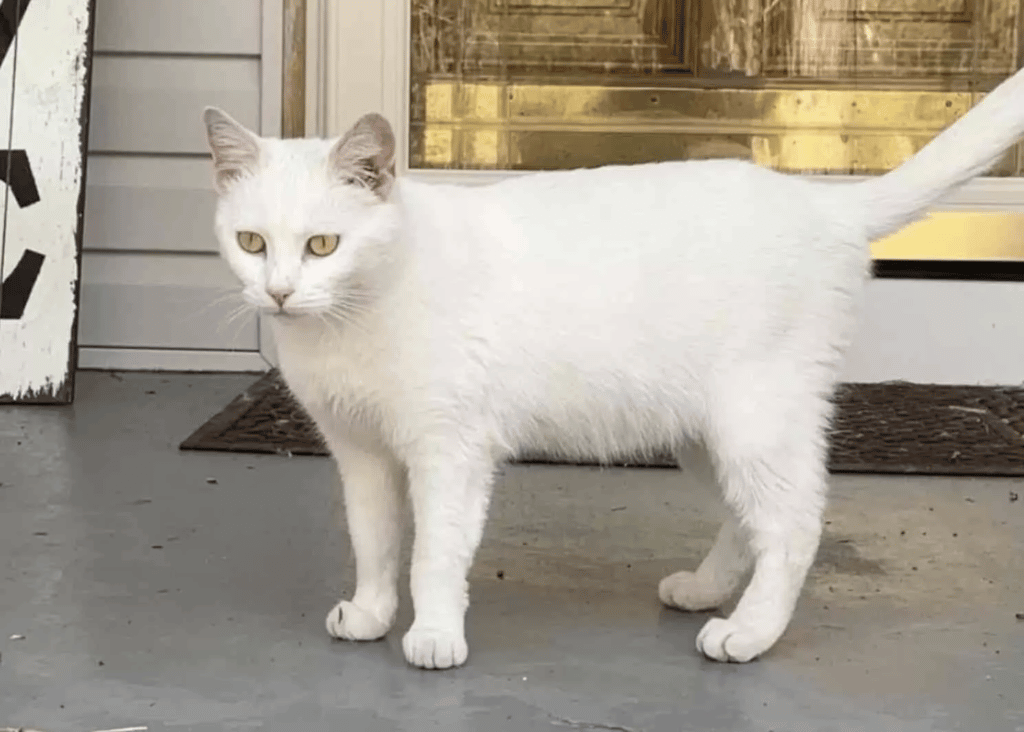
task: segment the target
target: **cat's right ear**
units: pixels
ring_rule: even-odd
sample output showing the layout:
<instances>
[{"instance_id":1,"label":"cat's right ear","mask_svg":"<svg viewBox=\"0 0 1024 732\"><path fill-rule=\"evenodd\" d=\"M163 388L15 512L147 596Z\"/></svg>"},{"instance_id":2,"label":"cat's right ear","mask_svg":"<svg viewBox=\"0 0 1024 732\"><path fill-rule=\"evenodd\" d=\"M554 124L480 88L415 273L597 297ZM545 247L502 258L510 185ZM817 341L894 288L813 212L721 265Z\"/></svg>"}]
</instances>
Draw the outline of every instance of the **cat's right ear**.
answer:
<instances>
[{"instance_id":1,"label":"cat's right ear","mask_svg":"<svg viewBox=\"0 0 1024 732\"><path fill-rule=\"evenodd\" d=\"M208 143L213 155L214 181L217 192L222 194L226 192L235 181L255 172L259 164L260 152L259 138L223 111L213 107L206 107L202 116L206 127Z\"/></svg>"}]
</instances>

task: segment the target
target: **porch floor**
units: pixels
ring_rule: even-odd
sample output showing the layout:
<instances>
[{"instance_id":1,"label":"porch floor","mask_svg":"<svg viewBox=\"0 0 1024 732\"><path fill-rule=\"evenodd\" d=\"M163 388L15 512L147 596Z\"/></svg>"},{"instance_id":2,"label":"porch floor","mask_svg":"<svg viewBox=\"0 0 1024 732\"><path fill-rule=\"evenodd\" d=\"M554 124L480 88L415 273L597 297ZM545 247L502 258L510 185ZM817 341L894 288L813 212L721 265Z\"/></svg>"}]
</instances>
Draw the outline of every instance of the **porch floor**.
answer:
<instances>
[{"instance_id":1,"label":"porch floor","mask_svg":"<svg viewBox=\"0 0 1024 732\"><path fill-rule=\"evenodd\" d=\"M351 590L353 574L347 539L334 507L334 467L328 459L179 452L176 444L251 382L255 376L81 373L73 407L0 407L0 726L55 732L135 727L151 730L597 730L735 732L750 730L1024 730L1024 544L1024 500L1010 500L1024 489L1020 480L835 476L825 541L789 632L768 655L749 665L722 665L700 659L693 641L707 614L689 615L661 608L654 591L661 575L696 564L715 536L711 497L687 489L677 471L514 466L503 472L473 576L468 665L455 671L424 672L406 666L399 645L411 613L406 589L397 627L383 643L331 643L322 620L339 595Z\"/></svg>"}]
</instances>

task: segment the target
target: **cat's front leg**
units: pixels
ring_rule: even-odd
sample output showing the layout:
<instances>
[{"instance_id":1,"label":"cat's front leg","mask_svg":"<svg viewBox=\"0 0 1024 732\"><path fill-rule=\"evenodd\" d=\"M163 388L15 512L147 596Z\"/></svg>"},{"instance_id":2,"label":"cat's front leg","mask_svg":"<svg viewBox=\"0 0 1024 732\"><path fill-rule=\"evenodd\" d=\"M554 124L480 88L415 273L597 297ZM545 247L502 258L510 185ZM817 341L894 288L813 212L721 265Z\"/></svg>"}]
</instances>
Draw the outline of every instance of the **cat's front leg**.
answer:
<instances>
[{"instance_id":1,"label":"cat's front leg","mask_svg":"<svg viewBox=\"0 0 1024 732\"><path fill-rule=\"evenodd\" d=\"M398 605L397 587L401 524L403 469L384 448L368 448L323 430L339 468L349 531L356 563L356 589L351 601L340 601L327 615L326 628L333 637L349 640L375 640L384 636L393 625Z\"/></svg>"},{"instance_id":2,"label":"cat's front leg","mask_svg":"<svg viewBox=\"0 0 1024 732\"><path fill-rule=\"evenodd\" d=\"M468 454L462 441L453 440L424 451L409 463L409 490L415 518L415 535L411 571L411 590L415 613L414 622L402 641L408 663L426 669L445 669L463 664L469 654L464 631L464 619L468 604L468 587L467 576L482 535L493 477L493 463L481 454Z\"/></svg>"}]
</instances>

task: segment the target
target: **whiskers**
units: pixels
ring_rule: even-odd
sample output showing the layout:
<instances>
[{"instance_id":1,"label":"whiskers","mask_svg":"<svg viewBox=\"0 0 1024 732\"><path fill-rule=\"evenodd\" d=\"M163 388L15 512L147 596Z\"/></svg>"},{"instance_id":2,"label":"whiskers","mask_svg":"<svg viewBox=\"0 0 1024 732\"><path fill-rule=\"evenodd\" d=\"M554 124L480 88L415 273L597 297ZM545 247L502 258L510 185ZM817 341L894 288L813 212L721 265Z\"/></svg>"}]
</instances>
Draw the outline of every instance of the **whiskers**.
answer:
<instances>
[{"instance_id":1,"label":"whiskers","mask_svg":"<svg viewBox=\"0 0 1024 732\"><path fill-rule=\"evenodd\" d=\"M241 296L240 289L236 286L220 287L216 289L220 294L204 305L200 310L200 314L207 314L210 309L235 300Z\"/></svg>"},{"instance_id":2,"label":"whiskers","mask_svg":"<svg viewBox=\"0 0 1024 732\"><path fill-rule=\"evenodd\" d=\"M258 308L243 300L229 311L221 327L225 327L231 325L247 314L254 314L258 312Z\"/></svg>"},{"instance_id":3,"label":"whiskers","mask_svg":"<svg viewBox=\"0 0 1024 732\"><path fill-rule=\"evenodd\" d=\"M211 317L216 309L218 318L228 304L232 306L217 325L216 329L218 334L224 334L227 329L234 326L228 337L231 341L237 340L242 330L250 324L245 316L253 315L258 312L258 308L246 300L242 292L237 287L223 288L221 294L202 306L196 313L196 317Z\"/></svg>"},{"instance_id":4,"label":"whiskers","mask_svg":"<svg viewBox=\"0 0 1024 732\"><path fill-rule=\"evenodd\" d=\"M363 290L349 289L333 297L328 307L321 315L323 322L331 328L333 332L338 333L340 328L351 327L357 329L365 335L370 334L364 322L364 318L373 312L371 296Z\"/></svg>"}]
</instances>

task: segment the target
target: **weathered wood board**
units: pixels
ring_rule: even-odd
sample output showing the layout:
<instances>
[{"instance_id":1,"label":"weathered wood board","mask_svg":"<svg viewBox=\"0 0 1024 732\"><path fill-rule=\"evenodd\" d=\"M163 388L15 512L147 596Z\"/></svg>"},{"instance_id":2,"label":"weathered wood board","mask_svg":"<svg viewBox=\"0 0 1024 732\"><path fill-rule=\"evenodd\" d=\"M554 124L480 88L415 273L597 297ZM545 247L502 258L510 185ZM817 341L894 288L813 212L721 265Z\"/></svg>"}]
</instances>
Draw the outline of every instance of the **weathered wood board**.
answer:
<instances>
[{"instance_id":1,"label":"weathered wood board","mask_svg":"<svg viewBox=\"0 0 1024 732\"><path fill-rule=\"evenodd\" d=\"M84 195L94 0L0 0L0 180L6 185L0 186L0 402L68 403L73 398Z\"/></svg>"}]
</instances>

